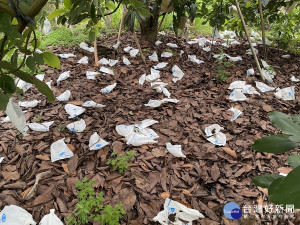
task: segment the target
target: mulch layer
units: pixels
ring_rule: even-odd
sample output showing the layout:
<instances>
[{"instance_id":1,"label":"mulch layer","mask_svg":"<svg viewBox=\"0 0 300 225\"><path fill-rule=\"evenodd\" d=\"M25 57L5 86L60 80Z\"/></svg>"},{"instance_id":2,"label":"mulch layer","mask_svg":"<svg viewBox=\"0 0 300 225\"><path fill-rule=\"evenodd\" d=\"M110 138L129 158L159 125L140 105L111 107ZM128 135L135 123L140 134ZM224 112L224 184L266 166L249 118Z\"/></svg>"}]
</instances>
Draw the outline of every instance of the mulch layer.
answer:
<instances>
[{"instance_id":1,"label":"mulch layer","mask_svg":"<svg viewBox=\"0 0 300 225\"><path fill-rule=\"evenodd\" d=\"M160 35L158 39L164 42L159 46L141 42L148 63L144 65L140 57L131 58L122 49L128 46L136 47L133 37L128 33L122 36L120 50L104 57L121 60L114 68L114 76L102 74L96 80L88 80L85 75L86 71L99 71L94 65L93 57L89 55L89 64L85 65L75 63L84 55L76 48L54 47L50 49L55 53L74 53L77 58L61 59L61 69L55 69L44 66L45 81L53 80L52 89L56 97L68 89L72 93L70 101L77 105L89 99L107 106L103 108L87 108L86 112L78 117L85 120L88 129L78 135L64 128L68 124L78 119L70 119L64 109L65 102L56 101L52 104L33 87L23 95L26 101L37 99L42 101L37 107L29 109L25 115L28 122L35 122L35 118L41 118L40 122L55 121L48 133L30 132L30 136L24 137L17 135L17 131L11 123L0 124L0 156L6 157L0 166L0 208L12 204L22 207L32 214L35 221L39 221L52 208L56 209L56 214L64 221L67 215L71 215L77 201L78 192L74 185L80 179L86 177L97 181L96 188L104 193L106 203L113 205L121 201L127 213L119 224L156 224L151 220L162 209L166 196L200 211L207 218L196 220L194 224L209 225L226 224L300 224L296 219L269 219L261 215L253 213L249 219L229 220L222 215L225 202L234 201L241 206L246 205L269 204L267 197L267 189L259 188L252 183L251 179L258 175L291 171L285 160L288 154L277 155L260 153L252 150L251 145L259 138L279 131L268 120L268 113L275 110L294 115L300 112L298 84L289 80L292 75L300 76L300 57L292 54L290 59L281 58L286 52L272 47L268 48L268 64L280 67L275 69L277 74L272 86L282 88L295 85L295 101L285 101L277 99L272 91L259 95L246 95L249 99L243 102L233 102L228 99L231 92L228 88L230 83L236 80L245 80L254 86L259 77L246 77L246 70L256 67L252 56L245 53L249 46L245 43L227 48L217 45L213 52L217 53L221 49L231 56L240 56L244 59L225 69L229 74L229 78L221 83L216 82L217 71L216 59L208 60L209 54L196 44L190 46L184 40L171 35ZM157 51L158 55L170 47L164 45L169 42L178 44L177 53L181 49L185 51L182 57L178 55L168 58L159 58L159 62L168 62L167 66L161 70L161 80L168 83L167 89L171 92L171 98L178 98L179 104L167 103L157 108L143 106L151 99L164 99L164 95L155 91L147 82L142 86L137 83L143 73L150 74L150 68L158 63L149 60L148 56ZM145 119L153 119L160 122L150 127L159 135L157 144L135 147L126 145L126 140L115 131L116 125L138 123ZM105 164L113 152L120 154L132 150L136 151L135 158L130 168L122 175ZM216 123L223 127L227 138L226 148L215 146L207 141L203 131L205 127ZM50 145L63 137L74 153L74 157L52 163L50 159ZM111 144L98 151L90 151L88 147L89 138L93 132L98 132L102 138ZM176 158L166 151L165 142L181 145L186 158ZM47 170L51 172L40 180L34 195L28 201L23 198L34 184L36 175ZM185 74L182 80L173 84L171 68L177 64ZM239 107L243 113L238 119L230 123L231 113L228 109L234 106ZM58 85L56 81L59 75L67 70L71 70L71 77ZM109 94L100 94L100 89L117 81L117 87ZM116 43L116 36L100 39L98 44L110 46ZM199 65L188 60L187 54L194 55L206 62ZM122 63L123 55L129 58L132 64L127 66ZM262 46L258 46L258 57L262 57ZM0 117L6 117L5 112L0 111ZM228 154L232 149L236 154Z\"/></svg>"}]
</instances>

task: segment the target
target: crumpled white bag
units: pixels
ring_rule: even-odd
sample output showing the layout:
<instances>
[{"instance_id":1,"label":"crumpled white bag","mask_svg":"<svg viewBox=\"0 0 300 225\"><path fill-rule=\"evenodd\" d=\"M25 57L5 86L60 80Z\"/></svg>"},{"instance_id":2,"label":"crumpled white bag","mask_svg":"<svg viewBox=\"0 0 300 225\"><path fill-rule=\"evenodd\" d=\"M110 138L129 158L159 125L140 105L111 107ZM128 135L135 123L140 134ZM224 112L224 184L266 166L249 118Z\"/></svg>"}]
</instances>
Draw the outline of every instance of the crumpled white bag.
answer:
<instances>
[{"instance_id":1,"label":"crumpled white bag","mask_svg":"<svg viewBox=\"0 0 300 225\"><path fill-rule=\"evenodd\" d=\"M242 90L242 93L247 94L255 94L259 95L261 94L257 92L255 88L251 85L245 85Z\"/></svg>"},{"instance_id":2,"label":"crumpled white bag","mask_svg":"<svg viewBox=\"0 0 300 225\"><path fill-rule=\"evenodd\" d=\"M295 98L295 92L294 88L296 87L292 86L291 87L283 88L284 89L277 88L275 93L274 94L278 99L287 100L294 100Z\"/></svg>"},{"instance_id":3,"label":"crumpled white bag","mask_svg":"<svg viewBox=\"0 0 300 225\"><path fill-rule=\"evenodd\" d=\"M272 83L274 78L276 74L276 72L272 70L270 65L268 65L266 61L262 60L261 61L264 68L263 70L262 68L263 75L268 82L271 83Z\"/></svg>"},{"instance_id":4,"label":"crumpled white bag","mask_svg":"<svg viewBox=\"0 0 300 225\"><path fill-rule=\"evenodd\" d=\"M51 121L49 122L45 122L40 124L38 123L29 123L27 124L30 129L35 131L44 132L48 132L50 127L54 122L55 121Z\"/></svg>"},{"instance_id":5,"label":"crumpled white bag","mask_svg":"<svg viewBox=\"0 0 300 225\"><path fill-rule=\"evenodd\" d=\"M251 68L247 70L247 76L250 76L255 74L255 72L253 68Z\"/></svg>"},{"instance_id":6,"label":"crumpled white bag","mask_svg":"<svg viewBox=\"0 0 300 225\"><path fill-rule=\"evenodd\" d=\"M275 87L271 87L261 82L255 81L256 85L256 86L260 91L264 93L265 92L271 91L275 90Z\"/></svg>"},{"instance_id":7,"label":"crumpled white bag","mask_svg":"<svg viewBox=\"0 0 300 225\"><path fill-rule=\"evenodd\" d=\"M4 157L0 157L0 165L4 159Z\"/></svg>"},{"instance_id":8,"label":"crumpled white bag","mask_svg":"<svg viewBox=\"0 0 300 225\"><path fill-rule=\"evenodd\" d=\"M129 53L131 57L135 57L139 52L139 50L137 49L131 49Z\"/></svg>"},{"instance_id":9,"label":"crumpled white bag","mask_svg":"<svg viewBox=\"0 0 300 225\"><path fill-rule=\"evenodd\" d=\"M76 57L76 55L72 54L67 54L69 53L65 54L59 54L60 59L61 58L65 58L66 59L72 57Z\"/></svg>"},{"instance_id":10,"label":"crumpled white bag","mask_svg":"<svg viewBox=\"0 0 300 225\"><path fill-rule=\"evenodd\" d=\"M155 45L158 46L164 42L158 40L158 41L155 42Z\"/></svg>"},{"instance_id":11,"label":"crumpled white bag","mask_svg":"<svg viewBox=\"0 0 300 225\"><path fill-rule=\"evenodd\" d=\"M27 132L28 128L28 127L26 124L26 120L23 113L21 109L17 104L13 102L13 98L10 98L6 108L6 113L10 119L11 121L17 129L19 131L25 136L28 136Z\"/></svg>"},{"instance_id":12,"label":"crumpled white bag","mask_svg":"<svg viewBox=\"0 0 300 225\"><path fill-rule=\"evenodd\" d=\"M296 78L297 77L293 76L289 79L294 82L299 82L300 80L300 79Z\"/></svg>"},{"instance_id":13,"label":"crumpled white bag","mask_svg":"<svg viewBox=\"0 0 300 225\"><path fill-rule=\"evenodd\" d=\"M247 49L249 50L246 50L246 54L251 55L252 55L252 53L251 49ZM254 49L254 53L257 55L259 52L255 47Z\"/></svg>"},{"instance_id":14,"label":"crumpled white bag","mask_svg":"<svg viewBox=\"0 0 300 225\"><path fill-rule=\"evenodd\" d=\"M217 124L213 124L205 128L206 137L207 136L208 136L207 140L212 143L219 146L225 146L226 142L226 135L220 131L225 129Z\"/></svg>"},{"instance_id":15,"label":"crumpled white bag","mask_svg":"<svg viewBox=\"0 0 300 225\"><path fill-rule=\"evenodd\" d=\"M168 198L166 198L164 205L164 210L158 213L153 219L153 221L158 222L162 225L167 225L171 224L176 225L192 225L193 223L192 221L196 220L200 218L204 218L203 214L202 214L197 210L188 208L184 205L176 201L174 201ZM171 214L175 214L175 221L173 222L172 223L169 219L169 215ZM186 221L189 223L185 223L181 221Z\"/></svg>"},{"instance_id":16,"label":"crumpled white bag","mask_svg":"<svg viewBox=\"0 0 300 225\"><path fill-rule=\"evenodd\" d=\"M98 63L104 65L110 65L108 66L112 67L118 63L120 61L118 60L109 59L109 60L105 58L103 58L99 60Z\"/></svg>"},{"instance_id":17,"label":"crumpled white bag","mask_svg":"<svg viewBox=\"0 0 300 225\"><path fill-rule=\"evenodd\" d=\"M109 93L110 92L116 87L117 83L114 83L114 84L106 86L106 87L101 89L100 92L103 93Z\"/></svg>"},{"instance_id":18,"label":"crumpled white bag","mask_svg":"<svg viewBox=\"0 0 300 225\"><path fill-rule=\"evenodd\" d=\"M162 57L168 58L173 56L174 55L170 52L164 52L161 54L161 58Z\"/></svg>"},{"instance_id":19,"label":"crumpled white bag","mask_svg":"<svg viewBox=\"0 0 300 225\"><path fill-rule=\"evenodd\" d=\"M27 102L25 101L17 103L20 105L18 106L29 108L35 107L42 101L38 100L31 100L33 101L28 101Z\"/></svg>"},{"instance_id":20,"label":"crumpled white bag","mask_svg":"<svg viewBox=\"0 0 300 225\"><path fill-rule=\"evenodd\" d=\"M49 20L48 19L47 17L44 22L43 29L43 33L46 35L50 34L52 30L51 28L51 24Z\"/></svg>"},{"instance_id":21,"label":"crumpled white bag","mask_svg":"<svg viewBox=\"0 0 300 225\"><path fill-rule=\"evenodd\" d=\"M71 95L71 92L68 90L66 90L66 91L62 93L62 94L55 98L58 100L61 101L68 101Z\"/></svg>"},{"instance_id":22,"label":"crumpled white bag","mask_svg":"<svg viewBox=\"0 0 300 225\"><path fill-rule=\"evenodd\" d=\"M81 64L88 64L88 57L86 56L83 57L76 63Z\"/></svg>"},{"instance_id":23,"label":"crumpled white bag","mask_svg":"<svg viewBox=\"0 0 300 225\"><path fill-rule=\"evenodd\" d=\"M169 142L167 142L166 145L166 147L169 153L170 153L174 156L177 157L181 157L186 158L186 157L182 152L182 146L180 145L173 145Z\"/></svg>"},{"instance_id":24,"label":"crumpled white bag","mask_svg":"<svg viewBox=\"0 0 300 225\"><path fill-rule=\"evenodd\" d=\"M242 61L242 57L241 56L233 57L232 57L228 55L227 56L229 60L230 61L235 62Z\"/></svg>"},{"instance_id":25,"label":"crumpled white bag","mask_svg":"<svg viewBox=\"0 0 300 225\"><path fill-rule=\"evenodd\" d=\"M127 59L124 55L123 58L123 63L126 65L130 65L131 63L128 59L128 57Z\"/></svg>"},{"instance_id":26,"label":"crumpled white bag","mask_svg":"<svg viewBox=\"0 0 300 225\"><path fill-rule=\"evenodd\" d=\"M162 93L168 98L170 98L171 95L170 92L164 87L167 86L167 83L165 83L159 80L155 81L157 82L153 82L149 85L153 86L153 90L154 88L158 93Z\"/></svg>"},{"instance_id":27,"label":"crumpled white bag","mask_svg":"<svg viewBox=\"0 0 300 225\"><path fill-rule=\"evenodd\" d=\"M160 71L156 70L152 68L151 69L151 74L146 76L145 79L146 77L146 81L151 82L156 80L160 78Z\"/></svg>"},{"instance_id":28,"label":"crumpled white bag","mask_svg":"<svg viewBox=\"0 0 300 225\"><path fill-rule=\"evenodd\" d=\"M116 130L119 135L124 136L127 141L127 145L140 146L140 145L157 143L155 139L159 137L152 129L148 128L146 128L156 123L158 123L159 122L154 120L148 119L145 120L143 120L141 124L127 125L118 125L116 126Z\"/></svg>"},{"instance_id":29,"label":"crumpled white bag","mask_svg":"<svg viewBox=\"0 0 300 225\"><path fill-rule=\"evenodd\" d=\"M143 85L146 80L146 74L145 74L141 75L141 77L139 79L139 85Z\"/></svg>"},{"instance_id":30,"label":"crumpled white bag","mask_svg":"<svg viewBox=\"0 0 300 225\"><path fill-rule=\"evenodd\" d=\"M191 41L186 42L191 45L193 44L197 44L197 42L199 46L203 48L204 47L207 40L205 37L201 37L203 38L195 38L191 39Z\"/></svg>"},{"instance_id":31,"label":"crumpled white bag","mask_svg":"<svg viewBox=\"0 0 300 225\"><path fill-rule=\"evenodd\" d=\"M50 209L50 213L44 216L40 222L39 225L64 225L60 219L56 216L55 211L54 209Z\"/></svg>"},{"instance_id":32,"label":"crumpled white bag","mask_svg":"<svg viewBox=\"0 0 300 225\"><path fill-rule=\"evenodd\" d=\"M230 36L228 37L232 39L236 37L236 33L234 31L224 30L224 31L220 33L222 39L223 39L227 36Z\"/></svg>"},{"instance_id":33,"label":"crumpled white bag","mask_svg":"<svg viewBox=\"0 0 300 225\"><path fill-rule=\"evenodd\" d=\"M64 72L58 77L57 82L59 82L65 80L70 77L70 71L65 71L67 72Z\"/></svg>"},{"instance_id":34,"label":"crumpled white bag","mask_svg":"<svg viewBox=\"0 0 300 225\"><path fill-rule=\"evenodd\" d=\"M152 61L158 62L158 56L156 52L153 53L153 54L149 56L149 59Z\"/></svg>"},{"instance_id":35,"label":"crumpled white bag","mask_svg":"<svg viewBox=\"0 0 300 225\"><path fill-rule=\"evenodd\" d=\"M283 55L280 57L287 59L291 57L291 55Z\"/></svg>"},{"instance_id":36,"label":"crumpled white bag","mask_svg":"<svg viewBox=\"0 0 300 225\"><path fill-rule=\"evenodd\" d=\"M24 209L18 206L14 205L8 205L10 206L5 206L1 212L0 213L0 224L7 225L36 225L36 223L33 219L32 215L29 213Z\"/></svg>"},{"instance_id":37,"label":"crumpled white bag","mask_svg":"<svg viewBox=\"0 0 300 225\"><path fill-rule=\"evenodd\" d=\"M87 101L83 103L82 106L85 107L89 107L102 108L106 106L106 105L95 103L97 102L91 101Z\"/></svg>"},{"instance_id":38,"label":"crumpled white bag","mask_svg":"<svg viewBox=\"0 0 300 225\"><path fill-rule=\"evenodd\" d=\"M15 80L15 85L16 83L17 87L23 90L23 94L24 93L32 87L32 84L24 81L18 78Z\"/></svg>"},{"instance_id":39,"label":"crumpled white bag","mask_svg":"<svg viewBox=\"0 0 300 225\"><path fill-rule=\"evenodd\" d=\"M100 73L101 72L109 74L114 75L113 70L110 69L106 67L102 66L100 69Z\"/></svg>"},{"instance_id":40,"label":"crumpled white bag","mask_svg":"<svg viewBox=\"0 0 300 225\"><path fill-rule=\"evenodd\" d=\"M46 82L46 83L50 90L51 88L52 80L48 81L50 82Z\"/></svg>"},{"instance_id":41,"label":"crumpled white bag","mask_svg":"<svg viewBox=\"0 0 300 225\"><path fill-rule=\"evenodd\" d=\"M182 57L182 54L185 52L182 50L180 50L180 57Z\"/></svg>"},{"instance_id":42,"label":"crumpled white bag","mask_svg":"<svg viewBox=\"0 0 300 225\"><path fill-rule=\"evenodd\" d=\"M174 48L178 48L177 44L169 43L165 44L169 47Z\"/></svg>"},{"instance_id":43,"label":"crumpled white bag","mask_svg":"<svg viewBox=\"0 0 300 225\"><path fill-rule=\"evenodd\" d=\"M103 58L99 60L98 63L104 65L108 65L109 64L109 60L105 58Z\"/></svg>"},{"instance_id":44,"label":"crumpled white bag","mask_svg":"<svg viewBox=\"0 0 300 225\"><path fill-rule=\"evenodd\" d=\"M211 51L211 47L209 46L205 47L202 49L206 52L210 52Z\"/></svg>"},{"instance_id":45,"label":"crumpled white bag","mask_svg":"<svg viewBox=\"0 0 300 225\"><path fill-rule=\"evenodd\" d=\"M86 109L72 104L66 104L64 108L65 108L66 112L70 115L68 118L74 118L80 115L84 112L85 112Z\"/></svg>"},{"instance_id":46,"label":"crumpled white bag","mask_svg":"<svg viewBox=\"0 0 300 225\"><path fill-rule=\"evenodd\" d=\"M67 125L67 127L70 131L77 132L83 132L86 127L86 124L84 120L83 119L79 119L81 120L74 122Z\"/></svg>"},{"instance_id":47,"label":"crumpled white bag","mask_svg":"<svg viewBox=\"0 0 300 225\"><path fill-rule=\"evenodd\" d=\"M100 74L99 72L95 72L87 71L86 74L87 79L96 80L96 76Z\"/></svg>"},{"instance_id":48,"label":"crumpled white bag","mask_svg":"<svg viewBox=\"0 0 300 225\"><path fill-rule=\"evenodd\" d=\"M37 74L35 77L41 81L43 81L45 76L45 74Z\"/></svg>"},{"instance_id":49,"label":"crumpled white bag","mask_svg":"<svg viewBox=\"0 0 300 225\"><path fill-rule=\"evenodd\" d=\"M121 43L122 42L117 42L116 44L112 46L114 49L118 49Z\"/></svg>"},{"instance_id":50,"label":"crumpled white bag","mask_svg":"<svg viewBox=\"0 0 300 225\"><path fill-rule=\"evenodd\" d=\"M190 61L198 64L204 63L204 61L196 58L196 55L188 55L188 59L190 59Z\"/></svg>"},{"instance_id":51,"label":"crumpled white bag","mask_svg":"<svg viewBox=\"0 0 300 225\"><path fill-rule=\"evenodd\" d=\"M143 105L155 108L161 106L161 104L168 102L174 103L178 103L180 101L176 99L171 99L165 98L167 99L158 100L154 100L150 99L148 103Z\"/></svg>"},{"instance_id":52,"label":"crumpled white bag","mask_svg":"<svg viewBox=\"0 0 300 225\"><path fill-rule=\"evenodd\" d=\"M127 47L123 49L126 53L129 53L130 50L134 48L130 46Z\"/></svg>"},{"instance_id":53,"label":"crumpled white bag","mask_svg":"<svg viewBox=\"0 0 300 225\"><path fill-rule=\"evenodd\" d=\"M247 100L247 97L242 93L242 89L234 89L232 93L230 94L229 99L233 101L243 101Z\"/></svg>"},{"instance_id":54,"label":"crumpled white bag","mask_svg":"<svg viewBox=\"0 0 300 225\"><path fill-rule=\"evenodd\" d=\"M109 143L102 139L100 137L97 133L98 132L96 132L92 134L89 140L89 146L90 150L99 150L109 144Z\"/></svg>"},{"instance_id":55,"label":"crumpled white bag","mask_svg":"<svg viewBox=\"0 0 300 225\"><path fill-rule=\"evenodd\" d=\"M93 52L92 53L94 52L94 47L88 47L88 45L86 43L82 42L81 42L79 46L81 46L79 47L89 52Z\"/></svg>"},{"instance_id":56,"label":"crumpled white bag","mask_svg":"<svg viewBox=\"0 0 300 225\"><path fill-rule=\"evenodd\" d=\"M177 81L182 79L184 75L183 71L176 65L172 67L172 73L174 77L172 80L175 84Z\"/></svg>"},{"instance_id":57,"label":"crumpled white bag","mask_svg":"<svg viewBox=\"0 0 300 225\"><path fill-rule=\"evenodd\" d=\"M168 63L162 62L160 63L158 63L155 67L154 65L154 69L156 69L156 70L164 68Z\"/></svg>"},{"instance_id":58,"label":"crumpled white bag","mask_svg":"<svg viewBox=\"0 0 300 225\"><path fill-rule=\"evenodd\" d=\"M65 143L64 140L66 138L63 138L51 144L50 148L51 158L51 162L54 162L62 159L69 158L73 156L74 156L73 152L71 151Z\"/></svg>"},{"instance_id":59,"label":"crumpled white bag","mask_svg":"<svg viewBox=\"0 0 300 225\"><path fill-rule=\"evenodd\" d=\"M232 107L228 110L233 112L233 115L230 121L233 121L239 117L242 113L243 112L238 109L233 107Z\"/></svg>"}]
</instances>

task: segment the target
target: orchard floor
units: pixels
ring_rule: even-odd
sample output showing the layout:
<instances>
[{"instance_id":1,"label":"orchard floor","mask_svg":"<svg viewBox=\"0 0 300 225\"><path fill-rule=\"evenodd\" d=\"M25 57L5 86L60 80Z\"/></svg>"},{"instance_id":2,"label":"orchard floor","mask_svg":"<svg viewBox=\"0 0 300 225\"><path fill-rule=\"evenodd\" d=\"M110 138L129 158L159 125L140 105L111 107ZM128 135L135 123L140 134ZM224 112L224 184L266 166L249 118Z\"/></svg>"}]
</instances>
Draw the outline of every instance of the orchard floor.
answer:
<instances>
[{"instance_id":1,"label":"orchard floor","mask_svg":"<svg viewBox=\"0 0 300 225\"><path fill-rule=\"evenodd\" d=\"M52 48L53 53L74 53L77 58L61 59L61 69L55 69L44 67L45 81L53 80L52 89L56 97L68 89L72 93L70 102L77 105L89 99L107 106L103 108L87 108L86 112L78 117L85 120L87 127L85 131L78 135L63 127L77 119L69 119L64 109L65 102L55 101L52 105L33 87L24 94L24 101L37 99L42 101L37 107L29 109L25 116L29 122L35 122L35 118L41 118L40 122L55 121L48 133L29 131L30 136L20 137L11 123L0 124L0 156L6 157L0 166L0 209L11 203L22 207L32 214L37 222L53 208L62 221L71 214L77 201L78 192L74 186L77 180L86 177L97 181L97 192L103 191L107 203L113 205L121 201L127 213L119 224L155 224L151 219L163 209L164 199L168 196L200 211L207 218L197 220L194 224L208 225L225 224L300 224L295 219L270 221L265 217L252 212L253 219L227 220L223 214L223 207L226 202L233 201L241 206L246 205L270 204L267 199L267 190L256 187L251 180L255 175L270 173L288 172L290 169L286 161L287 154L283 155L262 154L251 150L251 146L258 138L279 131L269 122L268 113L275 110L294 115L300 112L299 84L290 81L290 76L300 76L300 58L290 53L291 59L280 58L287 52L268 47L268 64L280 67L275 69L277 74L272 86L282 88L294 85L296 99L292 101L279 100L274 95L274 91L253 95L247 95L248 100L243 102L233 102L228 99L230 92L228 85L235 80L244 80L255 87L255 81L259 81L259 77L246 77L246 70L256 67L252 56L245 53L249 47L246 43L222 49L231 56L240 56L244 59L225 69L230 74L228 79L221 83L216 82L216 59L208 60L209 54L197 45L191 45L171 35L159 36L163 44L156 46L141 42L148 64L143 64L140 57L131 58L122 49L130 45L137 48L131 34L123 34L119 53L113 53L104 57L121 60L114 67L114 76L101 74L94 80L88 80L85 75L86 71L97 71L93 61L93 57L89 57L89 64L85 65L75 63L83 56L76 48ZM179 49L172 50L179 53L180 49L205 61L199 65L188 60L186 53L181 57L177 55L170 58L159 58L159 62L168 62L167 66L161 70L161 80L168 83L167 89L171 92L171 98L178 98L179 104L167 103L157 108L143 106L151 99L161 99L165 96L151 88L147 81L142 87L138 82L143 73L150 74L150 68L158 63L148 60L154 49L160 55L164 50L170 49L165 43L178 43ZM153 119L159 122L150 127L159 135L157 144L135 147L126 145L126 140L117 134L115 127L119 124L132 124L140 122L145 119ZM112 152L121 153L132 150L136 151L135 158L130 168L122 175L105 165ZM205 127L215 123L221 125L227 138L226 146L237 154L227 154L223 147L216 146L208 142L203 132ZM74 157L52 163L50 159L50 145L63 137L74 153ZM93 132L98 132L102 138L111 144L98 151L90 151L88 147L89 138ZM181 145L186 158L174 158L165 148L166 142ZM28 201L23 198L34 184L36 175L45 171L50 171L49 175L40 180L35 193ZM173 84L171 68L177 64L185 74L182 80ZM244 113L233 122L229 122L232 115L228 108L238 106ZM58 85L56 81L59 75L67 70L71 70L71 77ZM100 89L117 81L117 87L109 94L101 94ZM110 46L116 43L116 37L108 37L98 42ZM127 66L121 61L124 54L133 64ZM222 48L219 44L215 49L215 54ZM263 51L259 45L259 58ZM5 118L5 113L1 111L0 116Z\"/></svg>"}]
</instances>

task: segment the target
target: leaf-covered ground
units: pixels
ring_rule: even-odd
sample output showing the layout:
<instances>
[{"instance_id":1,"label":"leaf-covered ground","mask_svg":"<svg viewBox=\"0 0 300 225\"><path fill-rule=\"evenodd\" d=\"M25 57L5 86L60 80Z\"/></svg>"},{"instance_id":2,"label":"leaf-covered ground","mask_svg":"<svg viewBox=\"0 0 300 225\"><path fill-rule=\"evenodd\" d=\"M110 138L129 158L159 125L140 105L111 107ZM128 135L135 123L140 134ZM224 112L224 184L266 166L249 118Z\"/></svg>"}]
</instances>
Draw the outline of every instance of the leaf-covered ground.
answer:
<instances>
[{"instance_id":1,"label":"leaf-covered ground","mask_svg":"<svg viewBox=\"0 0 300 225\"><path fill-rule=\"evenodd\" d=\"M241 205L270 204L267 200L267 190L258 188L252 184L251 179L258 174L286 172L290 170L286 162L286 155L261 154L250 149L256 139L277 131L270 123L267 114L274 110L294 115L300 112L298 84L290 81L290 77L300 75L300 58L292 54L290 59L284 59L280 56L288 53L274 48L268 48L268 63L273 66L279 66L276 77L272 86L282 88L295 85L296 100L290 101L277 100L272 91L259 95L247 95L248 100L244 102L233 102L228 99L231 90L227 89L230 83L236 80L245 80L254 86L259 77L246 77L246 70L255 66L252 56L246 54L247 44L237 45L223 51L232 56L242 56L243 60L226 69L229 73L229 79L220 84L216 82L216 60L207 61L209 54L196 44L190 45L180 39L167 35L158 37L164 43L158 46L141 43L147 59L147 65L143 64L140 57L131 58L122 49L128 46L136 47L131 34L124 34L119 53L113 53L105 58L120 59L119 63L114 67L114 76L102 74L98 76L96 81L86 79L86 71L97 71L92 58L89 56L89 64L85 65L75 63L83 56L76 48L53 48L54 53L74 53L78 57L61 60L60 70L44 67L45 81L53 80L52 89L56 97L66 90L71 90L71 103L79 105L90 99L107 106L103 108L89 108L79 117L85 120L88 129L78 135L64 127L77 119L69 119L64 109L65 102L56 101L51 105L34 87L24 94L25 101L37 99L42 101L37 107L29 109L25 115L29 123L41 118L40 122L55 121L49 132L41 133L30 131L30 137L20 137L11 123L0 124L0 156L6 157L0 165L0 208L10 204L19 205L33 214L34 219L38 221L53 208L62 220L71 214L77 201L77 191L73 184L79 179L86 177L97 181L97 191L103 191L107 203L113 205L121 201L127 213L119 224L154 224L152 218L163 209L164 198L169 197L198 210L205 215L205 219L199 220L194 224L267 224L267 219L262 217L247 220L229 221L223 217L223 207L226 202L233 201ZM150 74L150 68L158 63L148 60L154 49L159 55L168 48L165 44L169 42L178 44L177 55L170 58L159 58L159 62L168 62L167 66L161 70L161 80L168 83L167 89L171 92L171 98L178 98L179 104L167 103L157 108L143 106L151 99L163 99L164 95L155 91L147 82L142 86L137 83L143 73ZM117 134L115 127L119 124L132 124L140 122L145 119L153 119L160 122L150 127L159 135L158 144L135 147L126 145L126 140ZM112 152L121 153L132 150L136 151L135 158L131 166L124 175L114 171L106 163ZM50 145L63 137L75 155L71 158L50 163ZM221 125L227 138L226 147L218 147L208 142L203 131L205 127L215 123ZM93 132L98 132L102 138L111 144L98 151L90 151L88 147L89 139ZM174 158L165 148L166 142L181 145L186 158ZM185 73L183 79L173 84L171 69L176 64ZM28 200L24 199L34 184L36 175L50 170L39 182L35 191ZM229 122L232 115L228 109L233 106L240 108L243 114L233 122ZM56 81L59 75L67 70L71 70L71 77L58 85ZM117 87L109 94L100 94L100 89L117 81ZM115 37L108 37L98 42L110 47L117 42ZM188 60L186 53L198 57L206 62L199 65ZM275 219L271 224L297 224L300 222ZM124 54L133 63L127 66L121 61ZM180 48L186 52L182 57L178 56ZM260 45L258 57L263 52ZM0 116L5 118L5 113L1 111ZM218 53L219 45L213 52Z\"/></svg>"}]
</instances>

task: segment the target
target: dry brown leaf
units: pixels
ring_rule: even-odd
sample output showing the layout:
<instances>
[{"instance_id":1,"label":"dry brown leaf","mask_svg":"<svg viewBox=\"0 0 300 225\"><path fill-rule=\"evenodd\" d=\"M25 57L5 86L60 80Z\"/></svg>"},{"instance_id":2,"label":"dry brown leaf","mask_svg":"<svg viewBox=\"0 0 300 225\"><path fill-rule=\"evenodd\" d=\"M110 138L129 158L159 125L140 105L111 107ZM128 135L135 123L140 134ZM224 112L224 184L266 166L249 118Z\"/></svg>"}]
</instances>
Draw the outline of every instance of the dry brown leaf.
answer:
<instances>
[{"instance_id":1,"label":"dry brown leaf","mask_svg":"<svg viewBox=\"0 0 300 225\"><path fill-rule=\"evenodd\" d=\"M65 172L69 174L68 164L62 163L62 166Z\"/></svg>"},{"instance_id":2,"label":"dry brown leaf","mask_svg":"<svg viewBox=\"0 0 300 225\"><path fill-rule=\"evenodd\" d=\"M75 147L71 144L67 144L68 148L73 152L75 151Z\"/></svg>"},{"instance_id":3,"label":"dry brown leaf","mask_svg":"<svg viewBox=\"0 0 300 225\"><path fill-rule=\"evenodd\" d=\"M36 158L42 160L49 161L50 159L51 158L47 155L36 155Z\"/></svg>"},{"instance_id":4,"label":"dry brown leaf","mask_svg":"<svg viewBox=\"0 0 300 225\"><path fill-rule=\"evenodd\" d=\"M160 196L162 199L170 198L170 192L168 191L161 193Z\"/></svg>"},{"instance_id":5,"label":"dry brown leaf","mask_svg":"<svg viewBox=\"0 0 300 225\"><path fill-rule=\"evenodd\" d=\"M191 191L185 190L187 189L182 189L183 194L187 195L188 196L192 196L190 192Z\"/></svg>"},{"instance_id":6,"label":"dry brown leaf","mask_svg":"<svg viewBox=\"0 0 300 225\"><path fill-rule=\"evenodd\" d=\"M25 199L28 194L32 188L33 187L29 187L29 188L25 190L25 191L21 193L23 199Z\"/></svg>"},{"instance_id":7,"label":"dry brown leaf","mask_svg":"<svg viewBox=\"0 0 300 225\"><path fill-rule=\"evenodd\" d=\"M77 106L84 104L83 103L85 102L81 101L69 101L68 104L78 105Z\"/></svg>"},{"instance_id":8,"label":"dry brown leaf","mask_svg":"<svg viewBox=\"0 0 300 225\"><path fill-rule=\"evenodd\" d=\"M237 155L235 151L227 147L222 147L222 150L233 157L233 158L237 159Z\"/></svg>"}]
</instances>

